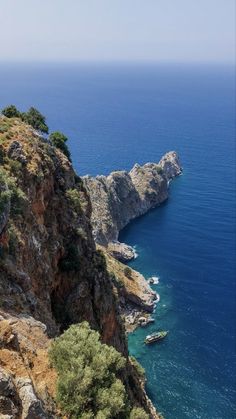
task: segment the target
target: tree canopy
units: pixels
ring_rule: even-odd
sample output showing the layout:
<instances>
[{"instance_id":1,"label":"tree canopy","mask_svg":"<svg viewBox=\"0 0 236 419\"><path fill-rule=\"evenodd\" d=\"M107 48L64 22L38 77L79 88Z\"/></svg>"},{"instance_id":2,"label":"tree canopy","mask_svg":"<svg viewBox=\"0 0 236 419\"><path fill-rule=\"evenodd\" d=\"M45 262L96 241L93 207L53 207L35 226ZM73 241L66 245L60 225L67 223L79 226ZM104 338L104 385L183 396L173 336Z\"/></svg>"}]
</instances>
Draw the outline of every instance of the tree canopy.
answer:
<instances>
[{"instance_id":1,"label":"tree canopy","mask_svg":"<svg viewBox=\"0 0 236 419\"><path fill-rule=\"evenodd\" d=\"M20 117L21 115L20 110L19 112L15 105L10 105L8 106L3 109L2 109L1 113L8 118Z\"/></svg>"},{"instance_id":2,"label":"tree canopy","mask_svg":"<svg viewBox=\"0 0 236 419\"><path fill-rule=\"evenodd\" d=\"M130 419L149 419L149 416L142 408L138 407L134 407L131 412L130 417Z\"/></svg>"},{"instance_id":3,"label":"tree canopy","mask_svg":"<svg viewBox=\"0 0 236 419\"><path fill-rule=\"evenodd\" d=\"M26 122L38 131L48 134L48 127L46 124L46 119L36 108L32 107L26 112L21 114L22 120Z\"/></svg>"},{"instance_id":4,"label":"tree canopy","mask_svg":"<svg viewBox=\"0 0 236 419\"><path fill-rule=\"evenodd\" d=\"M56 132L51 133L49 137L49 139L54 146L58 148L65 154L67 158L71 161L71 158L69 150L66 144L66 143L68 140L68 138L62 133L58 131L54 131Z\"/></svg>"},{"instance_id":5,"label":"tree canopy","mask_svg":"<svg viewBox=\"0 0 236 419\"><path fill-rule=\"evenodd\" d=\"M46 119L36 108L32 107L26 112L21 112L14 106L16 105L11 105L6 107L1 111L2 115L3 115L9 118L19 117L20 118L27 123L32 126L35 130L48 134L48 127L46 123Z\"/></svg>"},{"instance_id":6,"label":"tree canopy","mask_svg":"<svg viewBox=\"0 0 236 419\"><path fill-rule=\"evenodd\" d=\"M90 419L91 418L103 419L116 418L128 418L127 411L128 406L125 391L125 387L117 375L121 369L125 366L125 358L118 352L114 348L100 342L99 333L90 329L89 325L86 321L77 325L73 325L57 339L53 343L49 353L50 358L58 373L57 394L57 398L64 412L72 418Z\"/></svg>"}]
</instances>

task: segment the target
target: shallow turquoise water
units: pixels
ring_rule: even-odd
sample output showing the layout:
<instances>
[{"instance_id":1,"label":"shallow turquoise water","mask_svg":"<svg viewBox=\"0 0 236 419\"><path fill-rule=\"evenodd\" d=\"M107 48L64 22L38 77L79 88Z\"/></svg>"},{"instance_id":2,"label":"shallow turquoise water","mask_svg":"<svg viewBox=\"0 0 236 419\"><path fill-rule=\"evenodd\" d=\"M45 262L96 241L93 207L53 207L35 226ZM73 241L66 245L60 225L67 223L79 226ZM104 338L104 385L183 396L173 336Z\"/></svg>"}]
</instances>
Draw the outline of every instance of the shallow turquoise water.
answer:
<instances>
[{"instance_id":1,"label":"shallow turquoise water","mask_svg":"<svg viewBox=\"0 0 236 419\"><path fill-rule=\"evenodd\" d=\"M129 338L130 352L135 355L146 369L148 381L147 391L154 403L167 419L231 419L236 417L235 398L236 375L235 354L235 204L235 125L234 80L233 69L228 67L184 66L84 66L43 65L37 66L6 66L0 68L0 107L13 102L22 109L34 105L47 114L50 128L64 131L69 137L74 164L79 174L107 173L115 169L129 169L136 162L158 161L162 154L173 149L179 152L184 168L184 174L172 182L168 202L132 223L122 232L121 239L132 245L136 245L139 256L131 265L147 276L160 276L160 283L154 287L161 297L155 312L156 324L136 331ZM146 348L143 343L145 334L160 327L171 331L162 343Z\"/></svg>"}]
</instances>

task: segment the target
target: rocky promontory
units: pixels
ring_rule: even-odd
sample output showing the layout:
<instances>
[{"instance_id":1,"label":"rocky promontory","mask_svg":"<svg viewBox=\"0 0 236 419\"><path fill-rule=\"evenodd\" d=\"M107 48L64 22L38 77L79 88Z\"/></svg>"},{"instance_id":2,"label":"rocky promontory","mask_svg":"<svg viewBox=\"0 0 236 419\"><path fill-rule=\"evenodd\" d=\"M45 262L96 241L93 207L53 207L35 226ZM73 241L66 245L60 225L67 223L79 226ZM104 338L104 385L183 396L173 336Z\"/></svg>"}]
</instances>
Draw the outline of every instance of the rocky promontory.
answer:
<instances>
[{"instance_id":1,"label":"rocky promontory","mask_svg":"<svg viewBox=\"0 0 236 419\"><path fill-rule=\"evenodd\" d=\"M107 176L98 176L94 177L86 176L82 179L89 193L92 205L92 213L91 220L94 238L97 243L110 248L111 254L121 260L125 261L134 257L134 252L126 245L118 242L119 232L132 220L144 214L148 211L164 202L168 197L168 191L169 181L180 174L182 170L178 155L174 150L165 154L158 163L147 163L142 166L135 164L133 168L129 172L125 171L115 171Z\"/></svg>"}]
</instances>

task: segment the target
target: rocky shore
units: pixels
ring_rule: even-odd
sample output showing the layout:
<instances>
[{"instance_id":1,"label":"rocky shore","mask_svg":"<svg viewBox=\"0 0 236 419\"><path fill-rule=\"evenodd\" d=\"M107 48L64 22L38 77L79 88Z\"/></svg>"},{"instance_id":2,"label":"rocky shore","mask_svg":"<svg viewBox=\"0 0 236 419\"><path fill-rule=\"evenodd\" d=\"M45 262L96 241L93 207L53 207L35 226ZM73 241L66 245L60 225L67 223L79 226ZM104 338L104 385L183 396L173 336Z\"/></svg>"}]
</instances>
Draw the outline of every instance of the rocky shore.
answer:
<instances>
[{"instance_id":1,"label":"rocky shore","mask_svg":"<svg viewBox=\"0 0 236 419\"><path fill-rule=\"evenodd\" d=\"M132 332L140 323L140 319L144 318L148 321L159 297L156 292L152 290L148 282L141 273L129 267L127 271L127 266L114 258L104 247L97 245L98 248L102 250L105 256L108 271L110 274L118 299L120 312L124 321L126 332Z\"/></svg>"},{"instance_id":2,"label":"rocky shore","mask_svg":"<svg viewBox=\"0 0 236 419\"><path fill-rule=\"evenodd\" d=\"M180 174L182 170L178 155L174 150L165 154L158 163L147 163L142 166L135 164L130 172L124 171L116 171L107 176L98 176L94 177L86 176L82 179L89 193L92 206L92 213L91 220L95 242L108 248L114 256L123 261L129 260L135 256L134 250L126 245L118 242L119 232L132 220L144 214L153 208L164 202L168 197L169 181Z\"/></svg>"}]
</instances>

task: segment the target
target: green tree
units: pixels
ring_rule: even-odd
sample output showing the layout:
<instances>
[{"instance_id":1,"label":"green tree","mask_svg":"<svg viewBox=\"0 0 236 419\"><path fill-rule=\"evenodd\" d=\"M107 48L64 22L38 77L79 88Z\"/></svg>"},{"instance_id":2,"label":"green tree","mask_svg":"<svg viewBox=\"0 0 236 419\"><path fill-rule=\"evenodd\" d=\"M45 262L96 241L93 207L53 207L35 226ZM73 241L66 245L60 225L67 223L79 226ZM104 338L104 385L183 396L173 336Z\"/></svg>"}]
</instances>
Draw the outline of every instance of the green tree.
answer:
<instances>
[{"instance_id":1,"label":"green tree","mask_svg":"<svg viewBox=\"0 0 236 419\"><path fill-rule=\"evenodd\" d=\"M14 105L10 105L8 106L3 109L2 109L1 113L5 116L9 118L18 117L22 116L21 115L21 114L18 110Z\"/></svg>"},{"instance_id":2,"label":"green tree","mask_svg":"<svg viewBox=\"0 0 236 419\"><path fill-rule=\"evenodd\" d=\"M62 133L58 131L57 131L50 134L49 139L54 146L58 148L65 154L67 158L71 161L71 158L69 150L66 144L66 143L68 140L68 138Z\"/></svg>"},{"instance_id":3,"label":"green tree","mask_svg":"<svg viewBox=\"0 0 236 419\"><path fill-rule=\"evenodd\" d=\"M149 419L149 416L142 408L138 407L134 407L131 412L130 417L130 419Z\"/></svg>"},{"instance_id":4,"label":"green tree","mask_svg":"<svg viewBox=\"0 0 236 419\"><path fill-rule=\"evenodd\" d=\"M64 412L72 418L82 418L87 419L94 418L99 419L120 418L128 418L128 408L124 385L117 376L120 371L125 365L125 358L112 347L101 343L99 333L90 329L89 325L86 321L76 325L72 325L67 331L55 340L49 352L49 356L52 363L56 369L58 374L57 391L57 399Z\"/></svg>"},{"instance_id":5,"label":"green tree","mask_svg":"<svg viewBox=\"0 0 236 419\"><path fill-rule=\"evenodd\" d=\"M46 125L45 118L36 108L32 107L28 110L28 112L20 114L22 115L22 117L23 121L27 122L30 125L35 129L43 133L48 133L48 126Z\"/></svg>"}]
</instances>

